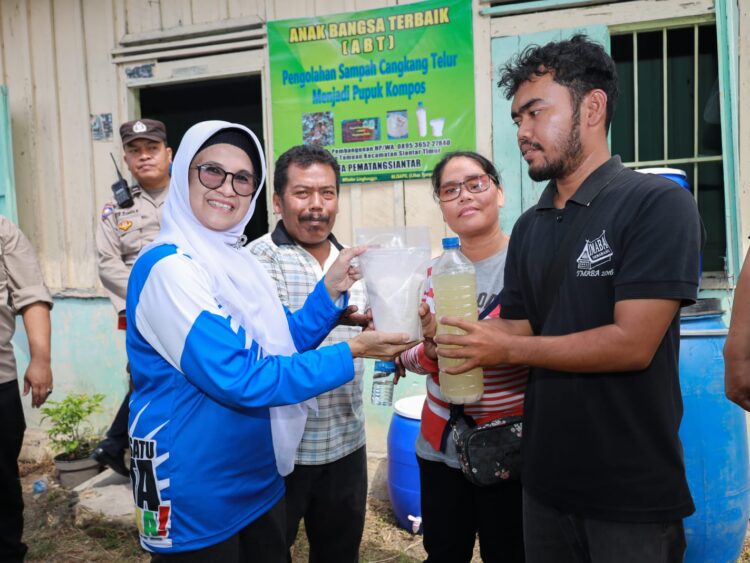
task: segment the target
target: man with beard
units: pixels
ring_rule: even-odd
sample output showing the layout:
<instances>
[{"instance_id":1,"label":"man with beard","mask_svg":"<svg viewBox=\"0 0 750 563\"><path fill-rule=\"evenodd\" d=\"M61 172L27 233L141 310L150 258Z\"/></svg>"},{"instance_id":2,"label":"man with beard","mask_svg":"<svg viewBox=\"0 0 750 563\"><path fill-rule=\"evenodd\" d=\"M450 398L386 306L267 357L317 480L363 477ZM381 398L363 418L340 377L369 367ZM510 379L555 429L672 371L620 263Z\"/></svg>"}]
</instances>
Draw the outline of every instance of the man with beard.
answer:
<instances>
[{"instance_id":1,"label":"man with beard","mask_svg":"<svg viewBox=\"0 0 750 563\"><path fill-rule=\"evenodd\" d=\"M310 547L309 562L356 562L364 526L367 485L367 475L363 404L363 362L355 358L355 377L353 381L317 397L318 413L310 412L296 457L294 470L286 479L287 544L292 548L302 518ZM275 165L273 202L274 212L282 217L273 231L248 245L250 250L264 266L276 283L280 300L293 312L298 310L338 255L342 247L332 233L338 209L338 196L340 185L340 166L327 150L314 145L300 145L290 149L280 156ZM325 346L350 339L362 330L357 326L337 326L320 345ZM364 312L366 299L362 282L357 282L350 290L350 312L356 308ZM352 317L365 323L364 314Z\"/></svg>"},{"instance_id":2,"label":"man with beard","mask_svg":"<svg viewBox=\"0 0 750 563\"><path fill-rule=\"evenodd\" d=\"M141 249L155 238L159 232L163 205L166 199L170 178L170 167L172 160L172 150L167 145L166 129L163 122L146 118L121 124L120 131L125 163L138 184L130 188L133 203L129 206L122 206L112 201L104 205L96 234L97 264L100 279L118 316L118 329L125 330L125 302L130 271ZM128 448L128 408L130 397L130 390L120 406L113 422L106 434L106 438L99 443L92 454L92 458L123 476L130 475L125 463L124 455Z\"/></svg>"},{"instance_id":3,"label":"man with beard","mask_svg":"<svg viewBox=\"0 0 750 563\"><path fill-rule=\"evenodd\" d=\"M512 118L518 127L517 142L534 181L550 180L537 205L523 214L514 227L507 258L500 319L474 323L448 318L443 322L467 330L467 335L437 337L439 355L466 359L448 373L462 373L475 366L502 363L531 365L526 399L523 441L524 537L528 562L682 562L685 546L682 519L695 511L686 480L678 431L683 410L678 376L679 308L696 300L703 232L695 202L688 192L670 181L624 168L618 156L611 157L606 139L618 92L615 64L601 46L580 35L567 40L528 48L503 68L499 85L512 100ZM457 350L445 349L446 343L465 347ZM556 268L560 273L552 286Z\"/></svg>"}]
</instances>

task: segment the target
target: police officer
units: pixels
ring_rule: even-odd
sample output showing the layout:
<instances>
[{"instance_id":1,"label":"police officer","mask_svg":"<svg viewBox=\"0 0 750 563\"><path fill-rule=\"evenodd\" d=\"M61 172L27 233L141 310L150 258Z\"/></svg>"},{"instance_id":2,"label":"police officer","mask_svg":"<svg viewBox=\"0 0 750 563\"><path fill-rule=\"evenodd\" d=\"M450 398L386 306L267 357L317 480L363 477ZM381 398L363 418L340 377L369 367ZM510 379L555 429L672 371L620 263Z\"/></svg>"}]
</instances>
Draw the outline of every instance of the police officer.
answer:
<instances>
[{"instance_id":1,"label":"police officer","mask_svg":"<svg viewBox=\"0 0 750 563\"><path fill-rule=\"evenodd\" d=\"M15 330L17 313L22 316L29 345L30 361L23 379L24 395L32 391L32 407L40 407L52 392L52 374L50 364L50 312L52 300L42 278L41 270L32 246L17 226L5 217L0 216L0 561L12 563L23 561L28 547L22 542L23 522L23 501L17 461L21 449L25 427L24 415L19 392L16 365L11 340Z\"/></svg>"},{"instance_id":2,"label":"police officer","mask_svg":"<svg viewBox=\"0 0 750 563\"><path fill-rule=\"evenodd\" d=\"M125 307L127 284L131 268L140 250L155 238L159 231L163 203L165 202L170 179L170 166L172 159L172 150L168 147L165 126L161 121L150 119L142 119L125 123L120 127L125 163L138 184L131 187L132 205L128 206L127 198L119 198L120 205L112 201L103 207L96 235L97 260L99 276L118 315L118 329L125 330ZM131 393L128 393L104 439L91 454L93 458L123 475L129 475L123 458L128 446L128 404Z\"/></svg>"}]
</instances>

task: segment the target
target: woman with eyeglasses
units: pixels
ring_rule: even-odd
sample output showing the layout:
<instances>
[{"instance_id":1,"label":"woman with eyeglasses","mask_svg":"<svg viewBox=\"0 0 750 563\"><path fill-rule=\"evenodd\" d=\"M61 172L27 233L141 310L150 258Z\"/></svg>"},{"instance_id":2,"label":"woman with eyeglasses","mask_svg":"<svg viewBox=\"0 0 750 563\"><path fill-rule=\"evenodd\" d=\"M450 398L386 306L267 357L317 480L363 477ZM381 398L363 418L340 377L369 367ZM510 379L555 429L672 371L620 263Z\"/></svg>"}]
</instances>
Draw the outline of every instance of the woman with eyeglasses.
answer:
<instances>
[{"instance_id":1,"label":"woman with eyeglasses","mask_svg":"<svg viewBox=\"0 0 750 563\"><path fill-rule=\"evenodd\" d=\"M265 178L265 157L256 136L244 126L218 121L198 123L186 132L176 155L159 237L142 251L132 270L127 294L127 346L134 386L130 407L131 478L142 547L152 552L152 561L254 561L275 563L286 560L283 474L292 471L296 447L304 429L308 405L298 404L353 379L353 356L392 357L406 349L406 336L367 331L347 342L314 350L346 310L347 290L361 273L349 263L362 249L344 249L301 309L292 315L282 307L273 282L253 256L239 244L245 223L251 218Z\"/></svg>"},{"instance_id":2,"label":"woman with eyeglasses","mask_svg":"<svg viewBox=\"0 0 750 563\"><path fill-rule=\"evenodd\" d=\"M424 547L430 563L467 563L471 561L477 533L483 562L524 562L522 525L521 485L517 480L486 487L475 486L463 476L448 423L450 403L440 393L436 347L431 338L435 333L434 305L430 266L427 273L426 291L420 308L425 336L423 343L401 354L400 363L410 371L427 375L427 395L422 412L420 432L416 446L419 466ZM504 195L497 171L491 162L475 152L456 152L445 155L434 169L432 176L433 192L448 227L460 237L461 251L475 266L477 279L477 306L480 316L497 317L500 309L498 296L503 286L505 260L509 237L499 225L499 209L504 205ZM497 365L484 369L484 393L478 401L464 405L465 412L479 425L500 418L522 414L528 371L526 366Z\"/></svg>"}]
</instances>

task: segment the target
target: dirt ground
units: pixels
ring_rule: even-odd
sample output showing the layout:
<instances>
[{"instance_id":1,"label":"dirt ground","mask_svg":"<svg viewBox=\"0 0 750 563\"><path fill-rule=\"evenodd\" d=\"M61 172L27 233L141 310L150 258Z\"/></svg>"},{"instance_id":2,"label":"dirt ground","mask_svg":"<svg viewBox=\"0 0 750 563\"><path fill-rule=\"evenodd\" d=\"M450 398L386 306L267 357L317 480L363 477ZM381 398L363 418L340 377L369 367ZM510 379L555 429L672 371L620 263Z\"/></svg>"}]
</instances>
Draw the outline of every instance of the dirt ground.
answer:
<instances>
[{"instance_id":1,"label":"dirt ground","mask_svg":"<svg viewBox=\"0 0 750 563\"><path fill-rule=\"evenodd\" d=\"M102 520L88 519L85 525L76 525L75 516L77 494L59 487L53 478L54 468L50 462L39 464L21 464L21 470L25 507L25 531L24 540L30 548L26 560L55 563L106 561L111 563L128 562L147 562L151 559L139 546L135 526L125 526ZM360 552L360 563L415 563L423 561L426 555L422 547L421 536L412 534L398 527L388 501L374 496L369 496L363 541ZM305 563L307 559L307 546L302 529L293 550L293 563ZM43 478L47 480L48 488L45 493L35 494L31 490L34 481ZM739 563L750 563L750 536L747 537ZM476 548L473 563L481 562Z\"/></svg>"},{"instance_id":2,"label":"dirt ground","mask_svg":"<svg viewBox=\"0 0 750 563\"><path fill-rule=\"evenodd\" d=\"M78 527L75 521L76 494L61 488L53 480L54 467L49 463L39 464L22 464L21 468L25 507L25 541L30 548L26 560L59 563L90 561L125 562L146 562L151 559L139 546L135 526L130 527L96 519ZM370 495L360 556L361 563L414 563L422 561L426 556L421 544L421 536L415 536L397 526L388 501ZM307 562L307 544L301 531L292 556L294 563ZM44 477L48 484L47 492L35 495L32 490L33 482Z\"/></svg>"},{"instance_id":3,"label":"dirt ground","mask_svg":"<svg viewBox=\"0 0 750 563\"><path fill-rule=\"evenodd\" d=\"M54 469L51 462L41 464L20 464L25 507L24 516L25 523L24 540L29 548L26 560L52 562L108 561L149 561L149 557L144 555L138 543L134 525L131 529L102 521L92 521L85 529L75 526L75 506L77 502L77 495L60 487L53 478ZM48 488L46 492L39 494L32 494L32 482L43 478L47 480Z\"/></svg>"}]
</instances>

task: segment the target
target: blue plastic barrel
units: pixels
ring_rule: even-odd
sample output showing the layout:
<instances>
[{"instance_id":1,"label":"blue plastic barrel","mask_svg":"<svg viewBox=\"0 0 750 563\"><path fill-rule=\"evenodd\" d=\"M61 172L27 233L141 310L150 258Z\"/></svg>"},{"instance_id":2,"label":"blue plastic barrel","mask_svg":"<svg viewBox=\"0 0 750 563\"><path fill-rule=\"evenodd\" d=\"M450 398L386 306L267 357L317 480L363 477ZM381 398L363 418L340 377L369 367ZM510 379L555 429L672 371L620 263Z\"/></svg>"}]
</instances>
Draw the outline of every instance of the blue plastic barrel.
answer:
<instances>
[{"instance_id":1,"label":"blue plastic barrel","mask_svg":"<svg viewBox=\"0 0 750 563\"><path fill-rule=\"evenodd\" d=\"M426 395L419 395L400 399L394 404L394 412L390 425L387 438L388 460L388 489L392 507L399 525L407 530L416 531L421 521L420 489L419 470L416 457L415 445L419 432L422 408Z\"/></svg>"},{"instance_id":2,"label":"blue plastic barrel","mask_svg":"<svg viewBox=\"0 0 750 563\"><path fill-rule=\"evenodd\" d=\"M636 171L643 173L648 173L660 175L673 181L688 191L692 193L692 191L687 180L687 175L684 170L673 168L643 168Z\"/></svg>"},{"instance_id":3,"label":"blue plastic barrel","mask_svg":"<svg viewBox=\"0 0 750 563\"><path fill-rule=\"evenodd\" d=\"M662 176L676 183L692 194L692 190L687 180L687 176L686 172L680 169L672 168L659 168L655 167L653 168L647 168L637 169L636 172L655 174ZM700 273L702 273L702 254L699 258L699 287L700 285Z\"/></svg>"},{"instance_id":4,"label":"blue plastic barrel","mask_svg":"<svg viewBox=\"0 0 750 563\"><path fill-rule=\"evenodd\" d=\"M680 379L684 405L684 413L680 431L684 452L688 483L696 506L696 512L684 520L687 543L685 563L727 563L736 561L740 555L750 513L750 470L748 464L748 444L744 411L724 397L724 365L722 352L727 330L722 320L719 299L702 299L694 306L684 309L681 318L681 337L679 361Z\"/></svg>"}]
</instances>

